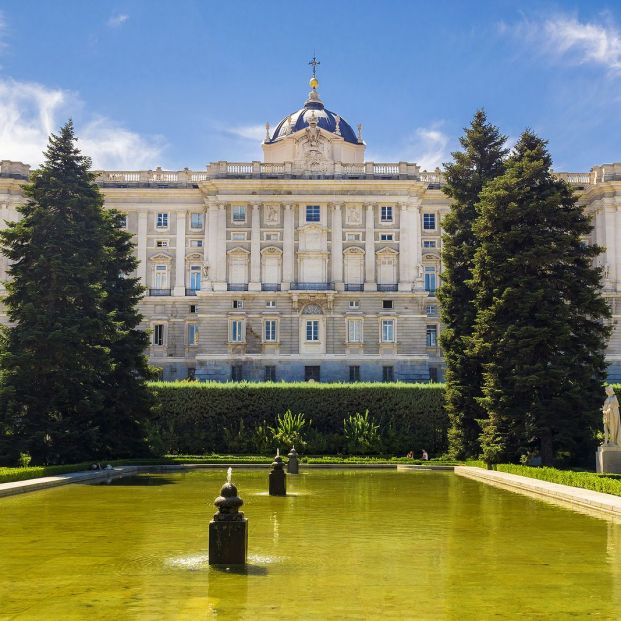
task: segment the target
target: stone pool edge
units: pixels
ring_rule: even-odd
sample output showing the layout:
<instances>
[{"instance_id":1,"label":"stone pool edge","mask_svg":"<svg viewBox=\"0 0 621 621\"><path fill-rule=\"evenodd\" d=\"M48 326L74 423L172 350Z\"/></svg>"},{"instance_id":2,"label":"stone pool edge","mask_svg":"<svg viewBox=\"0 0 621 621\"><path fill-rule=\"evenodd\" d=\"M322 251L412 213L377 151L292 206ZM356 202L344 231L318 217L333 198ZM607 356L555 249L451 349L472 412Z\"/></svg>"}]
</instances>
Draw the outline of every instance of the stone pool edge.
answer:
<instances>
[{"instance_id":1,"label":"stone pool edge","mask_svg":"<svg viewBox=\"0 0 621 621\"><path fill-rule=\"evenodd\" d=\"M454 471L457 475L519 493L533 496L565 505L570 508L599 513L621 518L621 497L586 489L574 487L513 474L469 466L455 466Z\"/></svg>"},{"instance_id":2,"label":"stone pool edge","mask_svg":"<svg viewBox=\"0 0 621 621\"><path fill-rule=\"evenodd\" d=\"M163 472L202 469L226 469L229 464L223 463L221 464L174 464L119 466L106 470L74 472L47 477L41 477L5 483L0 483L0 498L76 483L113 479L148 472ZM386 469L409 470L453 470L454 466L439 465L377 464L301 464L302 469ZM231 464L246 469L268 469L270 464L259 464L255 463L243 464Z\"/></svg>"}]
</instances>

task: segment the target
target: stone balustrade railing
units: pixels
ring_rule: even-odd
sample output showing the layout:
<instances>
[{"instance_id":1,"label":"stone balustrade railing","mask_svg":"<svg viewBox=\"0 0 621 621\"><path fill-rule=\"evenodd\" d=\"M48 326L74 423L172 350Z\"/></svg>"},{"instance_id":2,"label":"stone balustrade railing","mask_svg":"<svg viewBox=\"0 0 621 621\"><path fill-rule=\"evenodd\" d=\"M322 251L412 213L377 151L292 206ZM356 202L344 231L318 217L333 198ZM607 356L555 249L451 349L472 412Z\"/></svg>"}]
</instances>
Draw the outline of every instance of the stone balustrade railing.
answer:
<instances>
[{"instance_id":1,"label":"stone balustrade railing","mask_svg":"<svg viewBox=\"0 0 621 621\"><path fill-rule=\"evenodd\" d=\"M194 171L187 169L176 171L163 170L159 167L154 170L140 171L133 170L103 171L96 171L97 181L104 186L130 186L143 187L196 186L199 182L223 178L314 178L337 179L402 179L418 181L433 186L442 186L445 181L443 173L438 169L432 172L421 170L417 164L405 162L387 163L366 162L362 163L327 162L318 170L301 170L292 162L272 163L254 162L236 162L218 161L208 165L207 169L202 171ZM590 172L557 172L555 175L573 185L584 186L610 181L621 181L621 162L593 167ZM0 177L23 179L27 179L31 168L23 163L0 159Z\"/></svg>"}]
</instances>

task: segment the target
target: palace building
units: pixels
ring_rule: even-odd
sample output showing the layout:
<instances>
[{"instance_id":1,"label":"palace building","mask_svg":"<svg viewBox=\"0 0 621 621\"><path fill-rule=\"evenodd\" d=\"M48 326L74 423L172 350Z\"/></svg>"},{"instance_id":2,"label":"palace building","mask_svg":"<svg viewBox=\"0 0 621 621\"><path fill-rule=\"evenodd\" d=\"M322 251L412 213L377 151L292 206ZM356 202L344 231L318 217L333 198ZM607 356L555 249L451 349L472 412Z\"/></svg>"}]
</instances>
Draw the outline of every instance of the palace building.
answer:
<instances>
[{"instance_id":1,"label":"palace building","mask_svg":"<svg viewBox=\"0 0 621 621\"><path fill-rule=\"evenodd\" d=\"M284 117L273 131L266 125L262 162L213 162L204 171L98 171L98 181L108 205L126 214L126 226L134 235L139 264L138 273L147 291L141 305L145 327L151 330L150 360L167 380L194 377L199 380L428 381L443 380L443 365L438 339L441 328L436 290L442 278L441 249L442 218L450 210L440 171L428 172L409 162L379 163L366 161L362 127L352 128L342 116L325 108L317 90L318 82L313 73L311 91L302 108ZM593 241L607 248L600 260L605 269L604 289L616 319L621 312L621 163L593 167L589 173L557 173L574 186L594 220ZM6 160L0 162L0 221L15 219L30 166ZM621 336L615 331L609 346L610 378L621 380ZM0 278L6 278L7 263L0 263Z\"/></svg>"}]
</instances>

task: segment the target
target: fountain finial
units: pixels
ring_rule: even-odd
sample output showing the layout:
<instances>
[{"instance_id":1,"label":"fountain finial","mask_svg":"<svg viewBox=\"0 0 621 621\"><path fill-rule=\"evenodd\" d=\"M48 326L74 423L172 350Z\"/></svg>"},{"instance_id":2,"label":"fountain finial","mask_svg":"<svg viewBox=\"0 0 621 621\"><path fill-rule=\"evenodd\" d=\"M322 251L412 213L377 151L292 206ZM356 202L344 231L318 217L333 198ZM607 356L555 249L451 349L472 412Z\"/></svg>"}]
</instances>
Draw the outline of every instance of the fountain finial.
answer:
<instances>
[{"instance_id":1,"label":"fountain finial","mask_svg":"<svg viewBox=\"0 0 621 621\"><path fill-rule=\"evenodd\" d=\"M222 487L220 491L220 495L215 499L214 504L219 510L214 516L214 520L218 521L223 520L228 521L233 520L235 521L243 519L243 513L239 513L239 509L243 504L243 500L237 496L238 492L236 487L232 482L232 466L227 469L227 481Z\"/></svg>"}]
</instances>

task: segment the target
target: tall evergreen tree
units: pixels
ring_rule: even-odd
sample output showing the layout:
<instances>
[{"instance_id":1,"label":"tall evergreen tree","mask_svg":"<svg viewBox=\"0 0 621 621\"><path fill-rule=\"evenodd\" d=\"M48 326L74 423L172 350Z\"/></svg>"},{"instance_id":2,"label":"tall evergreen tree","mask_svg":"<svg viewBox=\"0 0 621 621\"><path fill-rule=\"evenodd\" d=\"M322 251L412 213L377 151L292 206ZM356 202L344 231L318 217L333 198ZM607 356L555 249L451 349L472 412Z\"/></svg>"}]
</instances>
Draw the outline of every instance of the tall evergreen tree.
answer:
<instances>
[{"instance_id":1,"label":"tall evergreen tree","mask_svg":"<svg viewBox=\"0 0 621 621\"><path fill-rule=\"evenodd\" d=\"M445 165L446 184L443 191L452 199L450 212L443 220L444 233L442 255L443 266L442 281L438 294L441 303L443 326L440 339L446 362L446 408L450 419L449 440L449 449L452 455L458 458L477 456L479 452L479 440L480 428L476 421L482 417L482 411L476 399L480 397L481 373L480 363L475 357L467 353L474 326L476 311L473 303L474 292L470 284L477 241L472 228L477 214L475 206L486 183L501 173L503 169L503 159L507 152L504 146L506 139L495 126L489 123L483 110L478 110L460 142L464 150L453 153L454 162Z\"/></svg>"},{"instance_id":2,"label":"tall evergreen tree","mask_svg":"<svg viewBox=\"0 0 621 621\"><path fill-rule=\"evenodd\" d=\"M129 279L124 284L118 283L132 266L127 238L114 223L114 216L103 211L103 200L90 169L90 160L76 149L73 124L69 121L58 134L50 137L44 163L23 189L28 201L19 208L21 218L0 232L1 248L11 261L5 303L11 324L5 332L0 365L2 372L0 408L4 447L0 452L9 457L23 451L31 454L35 463L71 462L102 456L107 445L101 432L119 415L120 397L111 395L112 390L136 388L131 377L140 382L141 363L131 352L143 342L133 333L137 316L132 306L136 298L136 283ZM131 402L141 392L123 396Z\"/></svg>"},{"instance_id":3,"label":"tall evergreen tree","mask_svg":"<svg viewBox=\"0 0 621 621\"><path fill-rule=\"evenodd\" d=\"M601 293L601 269L593 266L593 259L603 250L585 241L592 229L589 219L566 183L552 175L551 160L544 141L530 131L525 131L506 165L504 174L489 182L482 192L474 231L479 241L474 270L477 318L470 352L483 363L484 372L482 406L486 414L481 440L484 457L488 462L514 461L534 449L540 453L544 465L551 465L557 459L578 460L581 454L589 454L599 416L602 388L606 376L605 347L610 330L606 322L610 317L610 310Z\"/></svg>"}]
</instances>

